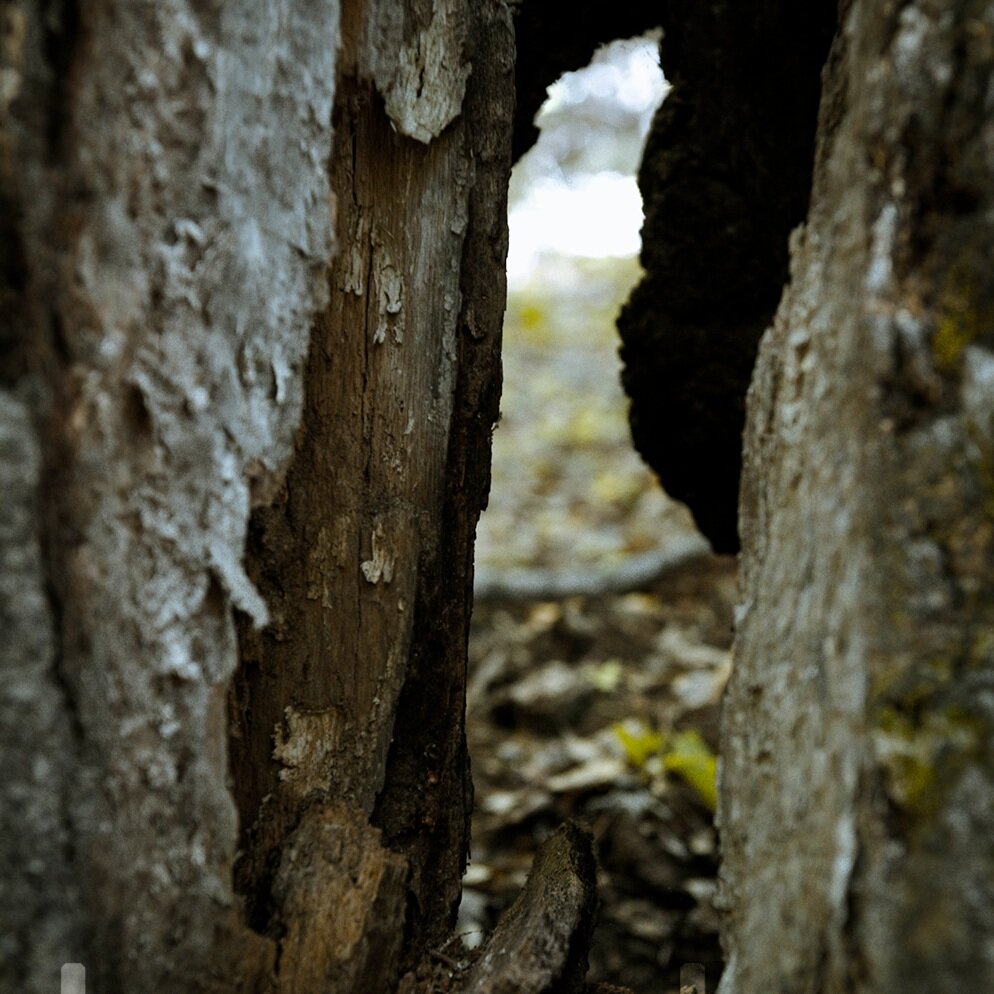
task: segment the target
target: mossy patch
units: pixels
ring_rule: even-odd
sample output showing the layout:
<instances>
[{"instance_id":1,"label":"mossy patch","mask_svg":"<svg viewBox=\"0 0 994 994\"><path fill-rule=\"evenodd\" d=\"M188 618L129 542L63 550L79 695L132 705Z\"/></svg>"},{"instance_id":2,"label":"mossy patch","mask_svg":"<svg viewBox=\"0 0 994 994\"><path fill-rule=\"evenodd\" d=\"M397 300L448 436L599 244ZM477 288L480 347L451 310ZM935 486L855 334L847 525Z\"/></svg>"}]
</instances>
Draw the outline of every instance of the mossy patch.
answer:
<instances>
[{"instance_id":1,"label":"mossy patch","mask_svg":"<svg viewBox=\"0 0 994 994\"><path fill-rule=\"evenodd\" d=\"M941 372L950 373L958 371L967 347L978 340L994 336L994 304L987 281L981 279L972 266L961 263L950 270L941 293L937 310L937 323L932 342L934 361Z\"/></svg>"},{"instance_id":2,"label":"mossy patch","mask_svg":"<svg viewBox=\"0 0 994 994\"><path fill-rule=\"evenodd\" d=\"M897 806L913 814L928 816L940 809L944 790L964 761L975 755L982 742L982 727L976 718L959 708L949 707L935 711L924 711L914 717L893 707L880 707L876 713L873 734L877 760L883 771L888 795Z\"/></svg>"}]
</instances>

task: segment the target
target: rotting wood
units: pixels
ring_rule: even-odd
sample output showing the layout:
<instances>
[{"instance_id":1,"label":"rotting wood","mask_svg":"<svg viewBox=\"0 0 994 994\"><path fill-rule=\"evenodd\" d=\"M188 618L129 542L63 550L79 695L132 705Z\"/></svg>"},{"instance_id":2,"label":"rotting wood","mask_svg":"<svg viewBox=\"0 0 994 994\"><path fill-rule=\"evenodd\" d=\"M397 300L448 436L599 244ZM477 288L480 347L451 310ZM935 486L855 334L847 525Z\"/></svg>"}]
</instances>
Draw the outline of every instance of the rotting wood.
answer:
<instances>
[{"instance_id":1,"label":"rotting wood","mask_svg":"<svg viewBox=\"0 0 994 994\"><path fill-rule=\"evenodd\" d=\"M403 938L405 912L403 883L406 872L406 860L381 846L380 833L370 829L361 813L336 805L318 805L308 810L282 847L272 890L282 928L279 991L285 994L322 994L327 991L388 991L394 983L392 973Z\"/></svg>"},{"instance_id":2,"label":"rotting wood","mask_svg":"<svg viewBox=\"0 0 994 994\"><path fill-rule=\"evenodd\" d=\"M573 994L582 988L587 968L587 952L597 909L596 864L591 836L572 823L566 823L539 848L523 890L492 933L482 953L459 990L461 994Z\"/></svg>"},{"instance_id":3,"label":"rotting wood","mask_svg":"<svg viewBox=\"0 0 994 994\"><path fill-rule=\"evenodd\" d=\"M400 943L380 935L381 988L386 990L449 930L466 856L471 790L464 737L465 671L474 527L489 483L489 438L497 416L500 326L503 309L513 61L510 13L504 5L452 0L431 7L371 1L346 5L343 16L330 181L337 196L339 255L331 268L329 304L316 323L305 376L306 394L295 458L275 499L253 517L248 556L251 573L270 606L272 623L259 631L244 619L239 633L243 661L231 695L233 772L245 850L235 872L254 928L284 945L303 906L283 907L276 868L312 804L326 805L324 818L348 817L349 831L371 851L379 847L403 861L404 871L384 876L381 890L357 890L350 896L360 917L372 921L368 900L405 909ZM352 991L342 972L330 989ZM358 818L368 822L365 835L351 823Z\"/></svg>"},{"instance_id":4,"label":"rotting wood","mask_svg":"<svg viewBox=\"0 0 994 994\"><path fill-rule=\"evenodd\" d=\"M339 6L336 0L215 4L9 1L0 19L0 301L0 446L25 465L11 474L2 558L19 580L3 662L10 665L0 710L12 719L0 743L16 774L1 789L0 863L13 879L0 896L0 984L35 994L52 990L52 963L80 961L100 989L181 992L322 988L327 971L389 990L403 958L448 927L465 859L470 791L462 721L474 525L487 490L489 435L496 420L513 77L511 15L505 4L360 2L344 5L338 92ZM350 896L391 911L391 935L370 932L371 947L344 966L325 963L307 921L309 888L344 895L345 880L319 858L317 843L337 820L368 868L383 860L379 883ZM288 870L307 854L316 862L313 881ZM336 212L342 253L328 285ZM253 507L251 551L243 570L245 534ZM238 687L224 706L241 649Z\"/></svg>"}]
</instances>

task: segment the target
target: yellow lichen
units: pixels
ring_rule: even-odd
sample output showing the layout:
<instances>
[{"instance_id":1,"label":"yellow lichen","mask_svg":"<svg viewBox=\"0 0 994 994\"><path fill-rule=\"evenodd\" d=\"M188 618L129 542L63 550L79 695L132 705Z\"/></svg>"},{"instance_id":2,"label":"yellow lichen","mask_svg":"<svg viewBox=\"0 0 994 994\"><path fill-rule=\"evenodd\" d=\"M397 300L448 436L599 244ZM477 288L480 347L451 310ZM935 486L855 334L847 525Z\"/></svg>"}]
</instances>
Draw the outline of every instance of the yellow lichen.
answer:
<instances>
[{"instance_id":1,"label":"yellow lichen","mask_svg":"<svg viewBox=\"0 0 994 994\"><path fill-rule=\"evenodd\" d=\"M948 373L956 371L960 366L965 349L982 335L994 331L994 315L990 307L982 306L979 299L976 279L962 267L957 267L950 272L940 299L936 329L932 342L933 355L937 366L941 371Z\"/></svg>"}]
</instances>

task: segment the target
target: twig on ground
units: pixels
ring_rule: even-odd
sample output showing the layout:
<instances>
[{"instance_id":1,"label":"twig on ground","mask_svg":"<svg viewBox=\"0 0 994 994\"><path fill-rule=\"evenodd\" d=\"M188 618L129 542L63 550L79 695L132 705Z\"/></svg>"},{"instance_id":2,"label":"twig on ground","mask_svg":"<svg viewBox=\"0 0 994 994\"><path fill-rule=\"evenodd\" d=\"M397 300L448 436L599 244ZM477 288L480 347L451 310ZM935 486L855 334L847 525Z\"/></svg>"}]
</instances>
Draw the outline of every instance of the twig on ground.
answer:
<instances>
[{"instance_id":1,"label":"twig on ground","mask_svg":"<svg viewBox=\"0 0 994 994\"><path fill-rule=\"evenodd\" d=\"M591 568L571 568L560 570L533 568L502 569L478 565L475 572L474 596L477 601L504 601L559 600L574 596L599 596L627 593L645 588L669 575L706 559L711 553L708 541L696 534L688 534L668 541L665 546L632 556L617 565L601 569Z\"/></svg>"}]
</instances>

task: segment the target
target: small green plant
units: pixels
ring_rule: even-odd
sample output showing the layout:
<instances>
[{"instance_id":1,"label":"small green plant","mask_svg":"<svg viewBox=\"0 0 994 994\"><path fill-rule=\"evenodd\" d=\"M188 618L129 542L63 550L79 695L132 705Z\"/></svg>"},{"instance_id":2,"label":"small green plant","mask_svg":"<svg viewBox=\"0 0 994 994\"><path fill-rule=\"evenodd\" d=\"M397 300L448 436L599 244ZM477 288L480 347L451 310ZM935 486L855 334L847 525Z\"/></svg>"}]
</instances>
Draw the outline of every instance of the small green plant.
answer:
<instances>
[{"instance_id":1,"label":"small green plant","mask_svg":"<svg viewBox=\"0 0 994 994\"><path fill-rule=\"evenodd\" d=\"M663 765L667 770L678 774L692 787L711 812L717 811L717 787L716 783L717 757L710 749L698 731L691 729L672 736L669 747L662 755Z\"/></svg>"}]
</instances>

